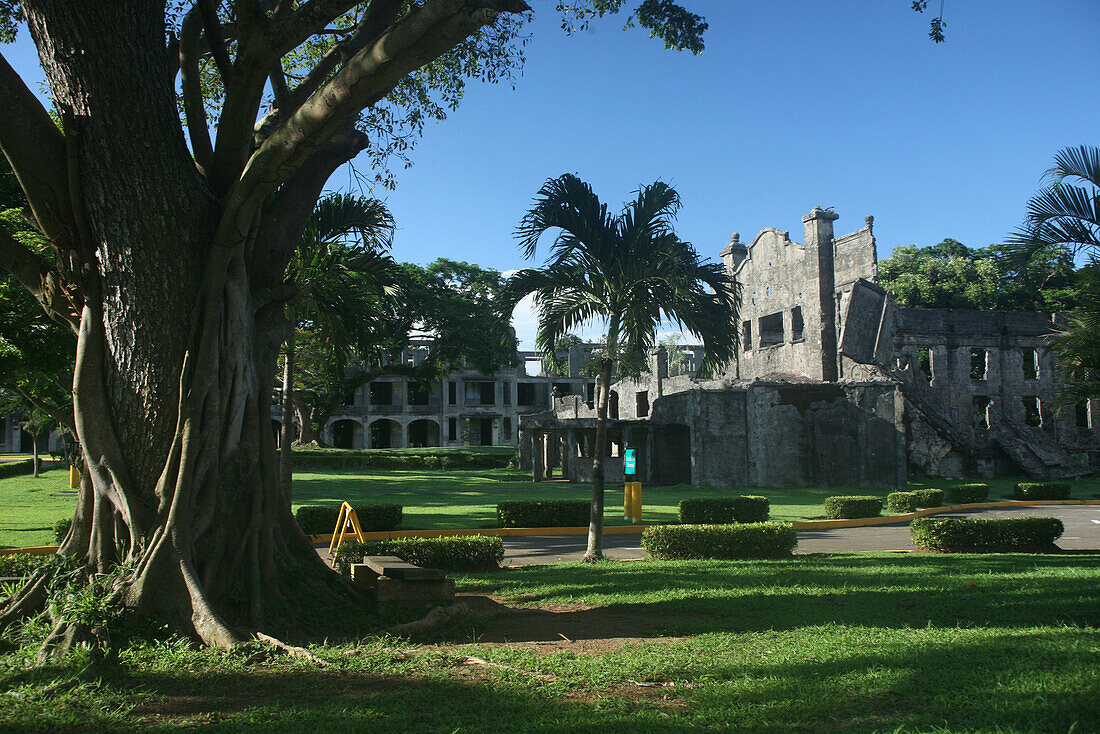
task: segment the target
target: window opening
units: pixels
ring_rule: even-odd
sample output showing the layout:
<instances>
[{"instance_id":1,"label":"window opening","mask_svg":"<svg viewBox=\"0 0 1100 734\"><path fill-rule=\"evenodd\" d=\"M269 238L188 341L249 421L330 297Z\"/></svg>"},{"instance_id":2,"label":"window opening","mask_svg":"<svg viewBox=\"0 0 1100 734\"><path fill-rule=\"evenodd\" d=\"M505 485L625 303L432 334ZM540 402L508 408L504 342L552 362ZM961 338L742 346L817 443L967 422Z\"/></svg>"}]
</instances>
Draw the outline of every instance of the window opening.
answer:
<instances>
[{"instance_id":1,"label":"window opening","mask_svg":"<svg viewBox=\"0 0 1100 734\"><path fill-rule=\"evenodd\" d=\"M973 403L976 415L976 424L977 428L984 431L989 429L989 407L992 400L987 396L974 396Z\"/></svg>"},{"instance_id":2,"label":"window opening","mask_svg":"<svg viewBox=\"0 0 1100 734\"><path fill-rule=\"evenodd\" d=\"M797 306L792 309L792 341L800 341L803 339L804 323L801 306Z\"/></svg>"},{"instance_id":3,"label":"window opening","mask_svg":"<svg viewBox=\"0 0 1100 734\"><path fill-rule=\"evenodd\" d=\"M451 416L448 420L448 440L453 441L457 440L457 418Z\"/></svg>"},{"instance_id":4,"label":"window opening","mask_svg":"<svg viewBox=\"0 0 1100 734\"><path fill-rule=\"evenodd\" d=\"M1023 378L1026 380L1034 380L1038 379L1038 356L1036 350L1032 348L1025 348L1021 350L1022 360Z\"/></svg>"},{"instance_id":5,"label":"window opening","mask_svg":"<svg viewBox=\"0 0 1100 734\"><path fill-rule=\"evenodd\" d=\"M1039 398L1032 396L1021 399L1025 412L1025 421L1026 425L1034 427L1042 427L1042 422Z\"/></svg>"},{"instance_id":6,"label":"window opening","mask_svg":"<svg viewBox=\"0 0 1100 734\"><path fill-rule=\"evenodd\" d=\"M918 347L917 352L917 363L920 370L925 376L930 383L933 379L932 354L931 349L926 347Z\"/></svg>"},{"instance_id":7,"label":"window opening","mask_svg":"<svg viewBox=\"0 0 1100 734\"><path fill-rule=\"evenodd\" d=\"M641 391L636 393L636 414L639 418L648 416L649 412L649 408L648 391Z\"/></svg>"},{"instance_id":8,"label":"window opening","mask_svg":"<svg viewBox=\"0 0 1100 734\"><path fill-rule=\"evenodd\" d=\"M970 349L970 377L974 380L985 380L987 373L987 353L985 349L975 348Z\"/></svg>"},{"instance_id":9,"label":"window opening","mask_svg":"<svg viewBox=\"0 0 1100 734\"><path fill-rule=\"evenodd\" d=\"M767 347L783 343L784 339L784 335L783 314L781 312L762 317L759 320L760 335L759 338L761 347Z\"/></svg>"},{"instance_id":10,"label":"window opening","mask_svg":"<svg viewBox=\"0 0 1100 734\"><path fill-rule=\"evenodd\" d=\"M381 406L393 405L393 382L372 382L370 385L370 401L372 405Z\"/></svg>"},{"instance_id":11,"label":"window opening","mask_svg":"<svg viewBox=\"0 0 1100 734\"><path fill-rule=\"evenodd\" d=\"M743 348L746 352L752 350L752 322L747 320L742 323L742 332Z\"/></svg>"}]
</instances>

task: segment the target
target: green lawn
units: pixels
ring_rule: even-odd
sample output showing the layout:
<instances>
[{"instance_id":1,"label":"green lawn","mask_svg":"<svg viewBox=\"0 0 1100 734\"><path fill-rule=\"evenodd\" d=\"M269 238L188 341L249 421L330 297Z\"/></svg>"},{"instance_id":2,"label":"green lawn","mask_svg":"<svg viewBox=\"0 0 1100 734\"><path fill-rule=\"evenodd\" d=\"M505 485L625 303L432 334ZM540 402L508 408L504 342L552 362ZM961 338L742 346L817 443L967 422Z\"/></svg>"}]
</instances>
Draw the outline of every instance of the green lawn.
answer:
<instances>
[{"instance_id":1,"label":"green lawn","mask_svg":"<svg viewBox=\"0 0 1100 734\"><path fill-rule=\"evenodd\" d=\"M454 625L439 645L360 635L338 644L315 643L310 650L329 663L325 668L306 660L194 648L184 640L130 643L121 653L121 665L95 684L46 694L46 686L75 677L81 659L34 670L32 644L0 654L0 689L16 695L0 695L0 731L76 731L347 732L882 732L1095 732L1100 716L1100 556L853 554L752 562L632 562L531 567L458 578L461 591L489 592L514 608L509 614ZM468 654L491 665L463 665Z\"/></svg>"},{"instance_id":2,"label":"green lawn","mask_svg":"<svg viewBox=\"0 0 1100 734\"><path fill-rule=\"evenodd\" d=\"M405 507L402 529L438 529L496 527L496 503L516 499L589 499L589 485L531 481L528 474L512 469L438 470L363 469L333 472L304 471L295 474L293 504L384 503L399 503ZM59 518L71 516L74 500L72 495L54 496L67 491L67 473L54 469L36 480L28 476L0 480L0 548L53 543L51 525ZM852 487L805 488L750 488L724 489L676 485L643 488L643 513L645 523L674 523L681 498L722 497L734 494L759 494L770 498L772 520L796 520L822 517L824 498L842 494L871 494L883 497L891 491L884 488ZM608 524L627 524L623 519L621 484L608 487L605 518ZM1073 498L1100 498L1100 477L1074 482ZM988 480L992 488L990 499L1011 499L1013 485L1022 478ZM921 478L910 482L910 488L949 486L958 482Z\"/></svg>"}]
</instances>

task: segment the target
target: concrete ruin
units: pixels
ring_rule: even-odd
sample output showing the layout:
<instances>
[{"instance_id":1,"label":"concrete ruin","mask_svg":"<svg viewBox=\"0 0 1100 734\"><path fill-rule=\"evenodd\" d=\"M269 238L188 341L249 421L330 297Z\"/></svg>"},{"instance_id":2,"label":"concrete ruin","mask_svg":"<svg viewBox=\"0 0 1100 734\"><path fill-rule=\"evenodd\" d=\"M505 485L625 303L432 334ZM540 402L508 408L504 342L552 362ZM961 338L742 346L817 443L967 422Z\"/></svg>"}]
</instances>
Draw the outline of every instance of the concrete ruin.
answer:
<instances>
[{"instance_id":1,"label":"concrete ruin","mask_svg":"<svg viewBox=\"0 0 1100 734\"><path fill-rule=\"evenodd\" d=\"M357 389L325 422L320 430L325 445L339 448L417 448L421 447L515 445L518 437L519 416L546 411L555 397L578 396L590 402L594 391L594 378L582 374L582 368L595 344L577 344L559 356L564 368L558 373L535 352L523 351L517 353L516 366L487 376L473 369L461 370L431 383L419 383L399 375L381 376ZM402 365L416 366L429 354L430 344L422 339L396 357ZM275 408L271 416L276 428L281 415Z\"/></svg>"},{"instance_id":2,"label":"concrete ruin","mask_svg":"<svg viewBox=\"0 0 1100 734\"><path fill-rule=\"evenodd\" d=\"M803 218L804 243L792 241L788 232L766 227L746 246L736 233L720 256L742 285L741 357L725 374L709 381L696 381L690 373L700 359L698 346L679 350L680 374L670 373L668 354L658 348L646 375L612 385L607 480L622 480L622 448L637 449L640 482L726 486L870 485L904 487L908 469L948 477L1025 473L1035 478L1083 476L1100 462L1100 400L1090 400L1068 415L1054 412L1054 398L1061 386L1056 357L1044 349L1058 321L1042 314L900 308L879 284L872 216L859 231L834 237L835 212L816 208ZM596 415L590 402L574 397L556 401L550 410L521 418L521 459L537 479L560 475L575 481L588 481Z\"/></svg>"}]
</instances>

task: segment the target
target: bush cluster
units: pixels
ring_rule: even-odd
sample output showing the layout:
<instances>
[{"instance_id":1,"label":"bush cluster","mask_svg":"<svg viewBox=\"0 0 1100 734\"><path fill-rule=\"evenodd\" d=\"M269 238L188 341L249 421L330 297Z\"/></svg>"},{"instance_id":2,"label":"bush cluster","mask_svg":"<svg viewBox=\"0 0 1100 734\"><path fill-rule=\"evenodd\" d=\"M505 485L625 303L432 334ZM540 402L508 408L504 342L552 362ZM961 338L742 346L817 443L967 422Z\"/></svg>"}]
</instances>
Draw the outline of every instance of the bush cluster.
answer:
<instances>
[{"instance_id":1,"label":"bush cluster","mask_svg":"<svg viewBox=\"0 0 1100 734\"><path fill-rule=\"evenodd\" d=\"M1036 501L1043 500L1064 500L1069 498L1071 489L1068 482L1024 482L1015 485L1014 493L1015 499Z\"/></svg>"},{"instance_id":2,"label":"bush cluster","mask_svg":"<svg viewBox=\"0 0 1100 734\"><path fill-rule=\"evenodd\" d=\"M798 542L796 532L790 523L771 522L746 524L688 525L674 525L652 526L645 529L642 535L642 545L655 559L748 559L789 557Z\"/></svg>"},{"instance_id":3,"label":"bush cluster","mask_svg":"<svg viewBox=\"0 0 1100 734\"><path fill-rule=\"evenodd\" d=\"M917 508L943 507L944 493L942 489L929 488L927 489L919 489L912 492L917 498Z\"/></svg>"},{"instance_id":4,"label":"bush cluster","mask_svg":"<svg viewBox=\"0 0 1100 734\"><path fill-rule=\"evenodd\" d=\"M54 522L52 528L56 542L60 543L64 540L68 533L72 524L72 518L62 518Z\"/></svg>"},{"instance_id":5,"label":"bush cluster","mask_svg":"<svg viewBox=\"0 0 1100 734\"><path fill-rule=\"evenodd\" d=\"M571 527L588 526L590 518L590 502L586 500L521 500L500 502L497 506L497 512L500 527Z\"/></svg>"},{"instance_id":6,"label":"bush cluster","mask_svg":"<svg viewBox=\"0 0 1100 734\"><path fill-rule=\"evenodd\" d=\"M893 513L908 513L913 512L919 508L919 499L915 491L906 491L890 493L887 497L887 510Z\"/></svg>"},{"instance_id":7,"label":"bush cluster","mask_svg":"<svg viewBox=\"0 0 1100 734\"><path fill-rule=\"evenodd\" d=\"M314 470L336 470L370 468L395 469L479 469L502 468L509 466L513 460L513 455L503 453L457 452L439 453L428 452L418 453L394 453L373 450L352 452L304 451L294 453L294 464L297 469Z\"/></svg>"},{"instance_id":8,"label":"bush cluster","mask_svg":"<svg viewBox=\"0 0 1100 734\"><path fill-rule=\"evenodd\" d=\"M883 504L880 498L872 496L834 496L826 498L824 504L826 517L830 519L850 519L872 517L878 516L882 509Z\"/></svg>"},{"instance_id":9,"label":"bush cluster","mask_svg":"<svg viewBox=\"0 0 1100 734\"><path fill-rule=\"evenodd\" d=\"M914 519L910 524L911 536L914 544L925 549L948 552L971 551L1005 551L1050 550L1054 542L1064 531L1063 523L1056 518L1036 518L986 519L964 518L929 518Z\"/></svg>"},{"instance_id":10,"label":"bush cluster","mask_svg":"<svg viewBox=\"0 0 1100 734\"><path fill-rule=\"evenodd\" d=\"M760 496L739 496L735 497L711 499L682 499L679 504L679 520L681 524L753 523L767 521L770 511L770 503L767 497Z\"/></svg>"},{"instance_id":11,"label":"bush cluster","mask_svg":"<svg viewBox=\"0 0 1100 734\"><path fill-rule=\"evenodd\" d=\"M20 577L30 575L39 568L55 561L58 557L53 554L40 554L19 553L0 555L0 576L9 577Z\"/></svg>"},{"instance_id":12,"label":"bush cluster","mask_svg":"<svg viewBox=\"0 0 1100 734\"><path fill-rule=\"evenodd\" d=\"M34 472L33 459L27 459L8 462L0 463L0 479L31 474Z\"/></svg>"},{"instance_id":13,"label":"bush cluster","mask_svg":"<svg viewBox=\"0 0 1100 734\"><path fill-rule=\"evenodd\" d=\"M450 572L497 570L504 557L504 546L500 537L468 536L429 538L409 538L375 541L364 543L352 542L344 543L338 550L334 565L343 574L349 573L351 564L361 562L365 556L387 555L398 557L405 561L422 567L439 569Z\"/></svg>"},{"instance_id":14,"label":"bush cluster","mask_svg":"<svg viewBox=\"0 0 1100 734\"><path fill-rule=\"evenodd\" d=\"M396 504L374 504L370 505L357 505L353 506L363 532L395 530L401 523L403 518L403 506ZM339 505L322 505L298 507L295 514L296 520L305 534L317 535L332 533L336 524L340 507Z\"/></svg>"},{"instance_id":15,"label":"bush cluster","mask_svg":"<svg viewBox=\"0 0 1100 734\"><path fill-rule=\"evenodd\" d=\"M949 500L951 504L961 504L985 502L987 500L990 488L988 484L982 483L974 483L970 484L964 484L949 488L948 493Z\"/></svg>"}]
</instances>

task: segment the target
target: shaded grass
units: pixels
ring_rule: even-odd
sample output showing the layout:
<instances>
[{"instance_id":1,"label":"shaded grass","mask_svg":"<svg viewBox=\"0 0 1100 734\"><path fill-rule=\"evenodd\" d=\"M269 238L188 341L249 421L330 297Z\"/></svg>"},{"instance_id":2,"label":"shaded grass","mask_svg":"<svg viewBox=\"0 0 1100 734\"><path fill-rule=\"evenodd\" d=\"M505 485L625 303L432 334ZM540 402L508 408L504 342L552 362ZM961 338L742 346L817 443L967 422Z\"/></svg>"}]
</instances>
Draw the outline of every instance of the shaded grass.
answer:
<instances>
[{"instance_id":1,"label":"shaded grass","mask_svg":"<svg viewBox=\"0 0 1100 734\"><path fill-rule=\"evenodd\" d=\"M1100 559L1094 557L863 555L812 556L775 562L647 562L529 568L461 577L465 589L496 589L500 595L532 605L557 604L555 614L567 618L614 611L637 620L636 635L597 649L559 640L554 648L483 643L440 647L372 637L338 645L314 644L311 651L332 663L326 668L281 656L248 663L256 648L232 652L192 648L184 640L134 644L121 654L122 665L97 685L42 697L46 685L76 675L80 658L46 669L30 669L31 647L0 655L0 688L23 696L0 696L0 731L425 732L692 732L706 730L761 732L1089 732L1100 722L1100 632L1097 628ZM473 667L460 664L467 653L507 667ZM472 634L488 636L501 620L479 620ZM569 601L602 607L561 609Z\"/></svg>"}]
</instances>

